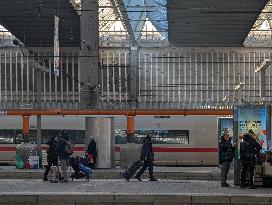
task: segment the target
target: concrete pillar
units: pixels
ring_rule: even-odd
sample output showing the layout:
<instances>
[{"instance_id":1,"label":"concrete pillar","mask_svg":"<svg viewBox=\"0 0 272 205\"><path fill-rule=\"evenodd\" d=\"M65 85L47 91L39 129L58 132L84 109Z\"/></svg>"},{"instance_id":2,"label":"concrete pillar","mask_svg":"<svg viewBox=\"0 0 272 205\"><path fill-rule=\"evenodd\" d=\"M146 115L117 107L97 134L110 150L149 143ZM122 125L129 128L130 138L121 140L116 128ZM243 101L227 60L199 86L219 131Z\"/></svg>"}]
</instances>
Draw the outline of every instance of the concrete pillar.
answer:
<instances>
[{"instance_id":1,"label":"concrete pillar","mask_svg":"<svg viewBox=\"0 0 272 205\"><path fill-rule=\"evenodd\" d=\"M138 77L139 59L139 54L138 47L136 46L131 46L130 54L130 58L129 73L130 77L129 96L130 108L137 108L138 95L139 91L138 84Z\"/></svg>"},{"instance_id":2,"label":"concrete pillar","mask_svg":"<svg viewBox=\"0 0 272 205\"><path fill-rule=\"evenodd\" d=\"M113 118L97 117L89 117L85 119L85 144L87 147L91 139L93 139L96 141L97 149L97 157L96 168L114 168L115 166L114 154L115 148L115 142L114 131Z\"/></svg>"},{"instance_id":3,"label":"concrete pillar","mask_svg":"<svg viewBox=\"0 0 272 205\"><path fill-rule=\"evenodd\" d=\"M80 103L82 108L95 108L98 103L98 91L99 87L98 82L99 51L99 32L98 9L98 0L81 0L81 6L82 10L81 11L80 23L81 29L81 45L79 61L80 61L80 80L81 84L80 91Z\"/></svg>"}]
</instances>

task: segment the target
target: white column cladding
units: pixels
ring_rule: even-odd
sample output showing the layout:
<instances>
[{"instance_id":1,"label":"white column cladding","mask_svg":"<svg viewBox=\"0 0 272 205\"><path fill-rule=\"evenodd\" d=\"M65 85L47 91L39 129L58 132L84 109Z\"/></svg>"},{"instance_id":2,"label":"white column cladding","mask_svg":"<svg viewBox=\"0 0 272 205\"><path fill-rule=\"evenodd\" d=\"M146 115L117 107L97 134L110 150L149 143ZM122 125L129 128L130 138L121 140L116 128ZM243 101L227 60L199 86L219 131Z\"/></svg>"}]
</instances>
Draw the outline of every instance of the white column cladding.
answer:
<instances>
[{"instance_id":1,"label":"white column cladding","mask_svg":"<svg viewBox=\"0 0 272 205\"><path fill-rule=\"evenodd\" d=\"M115 103L116 98L115 100L116 95L115 97L116 94L115 93L115 64L116 66L115 59L115 55L113 54L115 54L113 51L112 62L112 81L113 93L112 91L113 95L113 100Z\"/></svg>"},{"instance_id":2,"label":"white column cladding","mask_svg":"<svg viewBox=\"0 0 272 205\"><path fill-rule=\"evenodd\" d=\"M35 70L34 66L30 66L32 67L32 102L35 102ZM35 62L35 57L33 53L32 58L32 62ZM17 74L17 70L16 68L16 72ZM50 57L49 60L50 62Z\"/></svg>"},{"instance_id":3,"label":"white column cladding","mask_svg":"<svg viewBox=\"0 0 272 205\"><path fill-rule=\"evenodd\" d=\"M107 88L107 102L110 102L110 81L109 80L110 76L109 72L110 74L109 67L109 60L108 51L106 54L106 66L107 66L106 70L106 74L107 78L106 77L107 84L106 82Z\"/></svg>"},{"instance_id":4,"label":"white column cladding","mask_svg":"<svg viewBox=\"0 0 272 205\"><path fill-rule=\"evenodd\" d=\"M124 55L125 65L125 100L127 103L128 99L128 77L127 66L128 68L127 61L127 54L125 51Z\"/></svg>"},{"instance_id":5,"label":"white column cladding","mask_svg":"<svg viewBox=\"0 0 272 205\"><path fill-rule=\"evenodd\" d=\"M26 74L27 82L26 80L27 92L26 91L27 98L27 102L31 101L30 100L29 95L29 56L27 53L26 58Z\"/></svg>"},{"instance_id":6,"label":"white column cladding","mask_svg":"<svg viewBox=\"0 0 272 205\"><path fill-rule=\"evenodd\" d=\"M18 61L17 60L18 54L16 51L15 56L15 94L16 92L15 96L16 94L15 100L18 101L19 100L18 95ZM1 86L0 89L1 91ZM1 65L1 61L0 63ZM1 85L1 81L0 83Z\"/></svg>"},{"instance_id":7,"label":"white column cladding","mask_svg":"<svg viewBox=\"0 0 272 205\"><path fill-rule=\"evenodd\" d=\"M49 60L49 101L52 102L52 85L51 82L52 84L51 80L52 82L51 69L52 71L51 62L51 58L47 59ZM33 91L34 93L34 89L33 87Z\"/></svg>"},{"instance_id":8,"label":"white column cladding","mask_svg":"<svg viewBox=\"0 0 272 205\"><path fill-rule=\"evenodd\" d=\"M71 52L67 52L66 57L66 73L65 71L66 77L65 75L66 79L66 102L69 102L70 100L70 99L69 92L70 94L69 87L69 80L71 76L70 77L69 66L69 53Z\"/></svg>"},{"instance_id":9,"label":"white column cladding","mask_svg":"<svg viewBox=\"0 0 272 205\"><path fill-rule=\"evenodd\" d=\"M7 58L6 60L7 56L5 55L7 55L5 51L4 58L5 71L4 74L5 81L5 85L4 89L5 87L4 94L5 102L7 102Z\"/></svg>"},{"instance_id":10,"label":"white column cladding","mask_svg":"<svg viewBox=\"0 0 272 205\"><path fill-rule=\"evenodd\" d=\"M2 53L0 53L0 101L2 101Z\"/></svg>"},{"instance_id":11,"label":"white column cladding","mask_svg":"<svg viewBox=\"0 0 272 205\"><path fill-rule=\"evenodd\" d=\"M105 118L106 117L89 117L85 118L85 143L86 149L92 138L96 141L97 149L97 157L96 168L114 168L115 166L114 154L115 149L114 144L115 146L114 127L114 119L109 117Z\"/></svg>"},{"instance_id":12,"label":"white column cladding","mask_svg":"<svg viewBox=\"0 0 272 205\"><path fill-rule=\"evenodd\" d=\"M10 96L9 101L12 102L13 102L13 88L12 90L13 86L13 84L12 77L13 79L12 66L12 62L13 64L12 57L12 52L10 52L10 57L9 55L10 60L10 64L9 62L10 68L9 67L10 71L10 75L9 73L10 77Z\"/></svg>"},{"instance_id":13,"label":"white column cladding","mask_svg":"<svg viewBox=\"0 0 272 205\"><path fill-rule=\"evenodd\" d=\"M23 103L24 99L24 84L23 81L24 83L23 78L23 74L24 64L23 57L24 57L22 53L21 56L21 99Z\"/></svg>"},{"instance_id":14,"label":"white column cladding","mask_svg":"<svg viewBox=\"0 0 272 205\"><path fill-rule=\"evenodd\" d=\"M72 51L72 94L73 98L72 96L73 102L74 104L75 101L75 64L74 66L75 62L75 55Z\"/></svg>"}]
</instances>

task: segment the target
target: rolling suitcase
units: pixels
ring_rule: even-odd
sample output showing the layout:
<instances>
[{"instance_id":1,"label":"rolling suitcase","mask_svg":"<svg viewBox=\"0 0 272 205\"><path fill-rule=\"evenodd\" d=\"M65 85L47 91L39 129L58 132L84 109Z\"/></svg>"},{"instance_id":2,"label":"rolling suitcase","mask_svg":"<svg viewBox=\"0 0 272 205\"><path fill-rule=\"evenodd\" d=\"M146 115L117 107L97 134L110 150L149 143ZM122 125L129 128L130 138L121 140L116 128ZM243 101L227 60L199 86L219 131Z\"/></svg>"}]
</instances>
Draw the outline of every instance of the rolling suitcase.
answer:
<instances>
[{"instance_id":1,"label":"rolling suitcase","mask_svg":"<svg viewBox=\"0 0 272 205\"><path fill-rule=\"evenodd\" d=\"M132 165L128 167L129 168L122 173L123 178L125 178L128 182L129 180L129 179L133 177L133 176L142 165L142 162L140 160L136 160Z\"/></svg>"}]
</instances>

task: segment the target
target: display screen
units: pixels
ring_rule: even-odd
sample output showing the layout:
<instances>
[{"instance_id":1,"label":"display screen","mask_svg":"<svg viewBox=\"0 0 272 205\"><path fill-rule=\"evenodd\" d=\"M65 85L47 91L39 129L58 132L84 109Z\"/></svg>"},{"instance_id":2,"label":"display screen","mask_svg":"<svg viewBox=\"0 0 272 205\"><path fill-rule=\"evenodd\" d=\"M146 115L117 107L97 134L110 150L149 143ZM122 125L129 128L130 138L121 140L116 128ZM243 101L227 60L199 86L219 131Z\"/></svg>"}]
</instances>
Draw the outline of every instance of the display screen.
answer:
<instances>
[{"instance_id":1,"label":"display screen","mask_svg":"<svg viewBox=\"0 0 272 205\"><path fill-rule=\"evenodd\" d=\"M237 107L236 110L235 121L237 121L237 126L238 148L241 147L239 147L243 137L243 134L248 133L252 131L252 136L262 145L262 149L261 152L263 153L267 152L268 148L267 137L267 127L268 109L267 107L263 107L258 106L254 107ZM238 149L238 153L238 158L240 158L240 149Z\"/></svg>"}]
</instances>

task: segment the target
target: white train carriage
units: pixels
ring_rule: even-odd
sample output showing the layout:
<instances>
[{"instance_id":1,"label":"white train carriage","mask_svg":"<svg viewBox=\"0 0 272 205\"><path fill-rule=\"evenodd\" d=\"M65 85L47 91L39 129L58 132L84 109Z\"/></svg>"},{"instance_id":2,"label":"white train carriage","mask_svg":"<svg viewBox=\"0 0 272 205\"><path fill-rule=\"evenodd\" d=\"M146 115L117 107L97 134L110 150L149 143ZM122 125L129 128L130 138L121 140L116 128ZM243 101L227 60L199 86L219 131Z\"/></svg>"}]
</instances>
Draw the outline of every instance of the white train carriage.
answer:
<instances>
[{"instance_id":1,"label":"white train carriage","mask_svg":"<svg viewBox=\"0 0 272 205\"><path fill-rule=\"evenodd\" d=\"M161 118L149 116L137 116L135 119L135 131L136 129L135 139L137 143L141 143L142 139L147 131L153 132L153 144L156 164L169 165L217 165L218 161L217 117L213 116L172 116L168 118ZM47 140L52 136L58 134L59 130L64 129L68 130L72 139L77 144L75 149L78 154L84 153L84 137L85 121L84 117L74 116L67 116L63 117L57 116L44 116L42 119L42 142L44 148ZM21 117L6 116L0 118L0 162L14 162L15 149L19 142L22 125ZM120 149L124 146L126 125L126 117L114 117L115 131L115 158L117 162L120 158ZM36 116L30 117L30 139L35 141L36 135Z\"/></svg>"}]
</instances>

